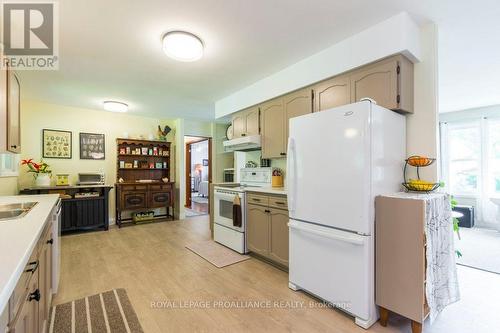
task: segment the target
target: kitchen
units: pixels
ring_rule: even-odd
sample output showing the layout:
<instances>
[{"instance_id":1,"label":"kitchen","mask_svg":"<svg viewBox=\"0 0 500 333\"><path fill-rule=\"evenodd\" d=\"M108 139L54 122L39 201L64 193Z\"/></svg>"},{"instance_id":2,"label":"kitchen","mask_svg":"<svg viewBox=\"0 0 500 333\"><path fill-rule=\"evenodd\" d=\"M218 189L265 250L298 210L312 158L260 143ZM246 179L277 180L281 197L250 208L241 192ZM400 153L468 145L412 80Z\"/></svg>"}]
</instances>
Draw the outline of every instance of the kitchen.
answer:
<instances>
[{"instance_id":1,"label":"kitchen","mask_svg":"<svg viewBox=\"0 0 500 333\"><path fill-rule=\"evenodd\" d=\"M189 1L173 6L171 2L145 4L72 0L58 5L61 26L58 70L0 69L0 130L7 134L0 139L0 251L0 329L9 332L106 332L280 331L467 332L477 328L470 317L481 318L482 332L497 326L495 320L486 318L496 307L476 311L469 306L495 289L498 278L456 267L454 246L440 252L440 244L452 245L454 235L448 195L439 189L438 112L438 24L433 22L436 14L411 5L393 3L377 15L374 4L362 6L361 20L353 20L354 6L317 0L325 9L282 0L278 9L263 2L250 4ZM209 215L186 218L188 185L186 137L209 138ZM429 216L438 216L444 228L429 229ZM107 20L101 15L114 9L123 14ZM431 270L439 259L447 270ZM179 17L191 18L199 24L182 23ZM244 22L229 30L227 22ZM138 24L120 24L124 18ZM435 286L446 284L446 292ZM93 4L101 9L90 13Z\"/></svg>"}]
</instances>

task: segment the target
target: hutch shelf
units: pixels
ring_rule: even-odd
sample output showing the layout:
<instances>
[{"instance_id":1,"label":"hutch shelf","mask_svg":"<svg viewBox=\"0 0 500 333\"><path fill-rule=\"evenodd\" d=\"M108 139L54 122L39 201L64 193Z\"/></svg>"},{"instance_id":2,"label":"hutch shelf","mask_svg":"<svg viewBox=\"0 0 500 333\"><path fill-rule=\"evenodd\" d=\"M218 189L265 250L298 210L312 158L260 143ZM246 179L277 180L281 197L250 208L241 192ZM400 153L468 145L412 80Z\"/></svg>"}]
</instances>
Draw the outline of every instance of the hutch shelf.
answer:
<instances>
[{"instance_id":1,"label":"hutch shelf","mask_svg":"<svg viewBox=\"0 0 500 333\"><path fill-rule=\"evenodd\" d=\"M174 219L174 193L175 183L170 181L170 166L171 146L171 142L160 141L142 140L117 138L117 178L115 196L116 194L116 222L119 227L124 223L130 222L134 219L130 217L122 218L122 213L126 211L132 213L156 210L160 208L164 208L166 213L155 214L154 219Z\"/></svg>"}]
</instances>

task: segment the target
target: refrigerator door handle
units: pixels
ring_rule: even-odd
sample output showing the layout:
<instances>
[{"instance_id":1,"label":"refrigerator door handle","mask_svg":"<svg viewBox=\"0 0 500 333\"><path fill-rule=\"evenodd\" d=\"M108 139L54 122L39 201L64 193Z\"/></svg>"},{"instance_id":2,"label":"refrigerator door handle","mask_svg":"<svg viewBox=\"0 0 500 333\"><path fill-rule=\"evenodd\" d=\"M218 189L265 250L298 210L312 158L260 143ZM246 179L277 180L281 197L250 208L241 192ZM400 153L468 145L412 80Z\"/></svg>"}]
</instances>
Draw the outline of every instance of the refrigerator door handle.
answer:
<instances>
[{"instance_id":1,"label":"refrigerator door handle","mask_svg":"<svg viewBox=\"0 0 500 333\"><path fill-rule=\"evenodd\" d=\"M296 179L296 162L295 149L295 145L294 141L291 136L288 141L287 157L287 183L288 195L287 199L288 203L288 208L289 212L295 211L295 193L296 185L295 187Z\"/></svg>"},{"instance_id":2,"label":"refrigerator door handle","mask_svg":"<svg viewBox=\"0 0 500 333\"><path fill-rule=\"evenodd\" d=\"M351 235L340 235L335 233L331 233L317 230L311 228L305 227L296 222L291 221L287 224L290 228L302 231L320 236L326 238L349 243L355 245L364 245L365 241L364 236L355 235L349 236Z\"/></svg>"}]
</instances>

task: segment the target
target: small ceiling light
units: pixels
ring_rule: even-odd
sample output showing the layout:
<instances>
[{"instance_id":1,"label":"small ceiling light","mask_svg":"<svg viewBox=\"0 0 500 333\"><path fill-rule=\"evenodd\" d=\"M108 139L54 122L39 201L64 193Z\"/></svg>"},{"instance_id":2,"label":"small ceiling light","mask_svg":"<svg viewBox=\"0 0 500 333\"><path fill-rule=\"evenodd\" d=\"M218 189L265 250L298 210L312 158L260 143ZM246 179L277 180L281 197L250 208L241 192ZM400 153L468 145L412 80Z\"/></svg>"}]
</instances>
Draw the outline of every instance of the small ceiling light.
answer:
<instances>
[{"instance_id":1,"label":"small ceiling light","mask_svg":"<svg viewBox=\"0 0 500 333\"><path fill-rule=\"evenodd\" d=\"M176 60L186 62L190 62L198 60L203 56L204 47L202 42L200 38L193 34L187 32L181 31L172 31L165 34L162 38L163 50L167 56Z\"/></svg>"},{"instance_id":2,"label":"small ceiling light","mask_svg":"<svg viewBox=\"0 0 500 333\"><path fill-rule=\"evenodd\" d=\"M128 105L124 103L120 102L112 101L104 101L103 104L103 106L106 111L117 112L127 112L128 110Z\"/></svg>"}]
</instances>

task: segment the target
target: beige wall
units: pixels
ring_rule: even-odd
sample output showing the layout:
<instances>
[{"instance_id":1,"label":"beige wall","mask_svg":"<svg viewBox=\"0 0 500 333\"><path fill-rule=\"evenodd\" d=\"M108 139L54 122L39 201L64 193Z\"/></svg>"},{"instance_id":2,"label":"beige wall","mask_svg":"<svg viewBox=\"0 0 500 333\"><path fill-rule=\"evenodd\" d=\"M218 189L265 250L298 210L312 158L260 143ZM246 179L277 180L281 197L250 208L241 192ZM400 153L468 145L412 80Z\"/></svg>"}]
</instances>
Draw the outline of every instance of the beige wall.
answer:
<instances>
[{"instance_id":1,"label":"beige wall","mask_svg":"<svg viewBox=\"0 0 500 333\"><path fill-rule=\"evenodd\" d=\"M438 65L438 27L434 24L427 24L421 28L421 62L414 64L414 114L407 117L407 155L421 155L438 158ZM422 178L430 181L438 181L438 163L435 163L429 167L421 169L421 174Z\"/></svg>"},{"instance_id":2,"label":"beige wall","mask_svg":"<svg viewBox=\"0 0 500 333\"><path fill-rule=\"evenodd\" d=\"M0 195L14 195L18 193L18 177L0 177Z\"/></svg>"},{"instance_id":3,"label":"beige wall","mask_svg":"<svg viewBox=\"0 0 500 333\"><path fill-rule=\"evenodd\" d=\"M39 159L42 155L42 129L46 128L73 131L72 159L68 160L60 159L44 159L50 165L54 175L58 173L70 173L70 182L75 184L78 172L94 172L105 171L107 184L114 184L116 180L116 138L121 137L126 133L133 137L141 135L147 138L150 133L156 136L157 127L160 123L162 126L167 125L174 129L176 121L170 120L162 120L119 113L106 112L101 110L84 109L30 101L23 101L21 118L22 130L22 151L21 158L32 158ZM83 160L79 158L79 132L101 133L105 134L106 146L106 159L101 161ZM20 189L32 185L32 178L22 167L20 171L19 183ZM110 215L114 219L114 189L110 197ZM168 136L168 141L174 141L175 129ZM171 178L176 177L172 173Z\"/></svg>"}]
</instances>

